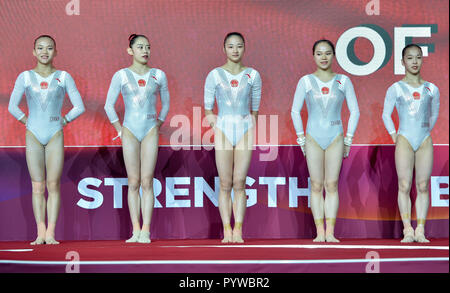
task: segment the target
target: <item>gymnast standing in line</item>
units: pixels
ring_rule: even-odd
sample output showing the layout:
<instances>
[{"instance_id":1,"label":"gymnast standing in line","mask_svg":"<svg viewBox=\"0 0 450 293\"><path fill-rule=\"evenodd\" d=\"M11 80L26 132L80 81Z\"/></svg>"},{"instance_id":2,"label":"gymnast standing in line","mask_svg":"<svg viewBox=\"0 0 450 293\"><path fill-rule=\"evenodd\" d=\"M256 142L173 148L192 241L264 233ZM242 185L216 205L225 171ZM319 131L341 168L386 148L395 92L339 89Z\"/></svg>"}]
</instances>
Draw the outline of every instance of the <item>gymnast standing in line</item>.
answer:
<instances>
[{"instance_id":1,"label":"gymnast standing in line","mask_svg":"<svg viewBox=\"0 0 450 293\"><path fill-rule=\"evenodd\" d=\"M153 178L156 164L159 144L159 129L168 115L170 100L166 75L162 70L148 66L150 55L150 45L147 37L143 35L132 34L129 38L128 54L132 57L132 64L127 68L121 69L115 73L112 79L104 108L109 119L113 125L122 141L123 154L128 180L128 203L133 229L132 236L126 242L150 243L150 227L154 206ZM124 96L125 112L122 126L114 107L120 93ZM156 96L159 92L162 107L158 116L156 110ZM140 187L142 187L142 199L139 195ZM140 222L140 216L142 212L142 228Z\"/></svg>"},{"instance_id":2,"label":"gymnast standing in line","mask_svg":"<svg viewBox=\"0 0 450 293\"><path fill-rule=\"evenodd\" d=\"M37 238L30 245L49 244L60 244L55 239L55 229L60 207L60 180L63 168L64 158L64 144L63 127L74 120L85 111L83 103L74 81L70 74L65 71L57 70L52 63L57 54L55 39L48 35L41 35L35 39L33 53L37 60L37 64L34 69L22 72L17 79L10 100L8 110L14 117L26 126L26 160L32 183L32 203L37 229ZM73 107L65 116L61 116L62 104L67 92ZM19 105L25 92L29 115L22 112ZM47 202L45 196L45 186L49 194ZM48 225L46 227L46 209Z\"/></svg>"},{"instance_id":3,"label":"gymnast standing in line","mask_svg":"<svg viewBox=\"0 0 450 293\"><path fill-rule=\"evenodd\" d=\"M402 51L402 64L405 68L406 73L403 79L396 82L388 88L385 99L382 118L385 126L395 144L395 162L398 179L398 203L403 226L403 233L404 237L401 242L409 243L414 241L425 243L430 242L425 236L425 223L429 206L429 183L433 165L433 145L430 133L437 121L439 110L439 89L432 83L424 80L420 73L423 62L422 48L415 44L409 44ZM417 193L415 204L417 220L417 226L415 231L411 224L411 201L410 194L414 168L415 170L415 181ZM399 119L399 128L397 133L391 116L395 106Z\"/></svg>"},{"instance_id":4,"label":"gymnast standing in line","mask_svg":"<svg viewBox=\"0 0 450 293\"><path fill-rule=\"evenodd\" d=\"M210 71L205 81L204 102L205 114L210 125L214 130L214 140L216 164L220 181L219 204L219 210L223 226L223 238L222 243L243 243L242 229L247 203L247 196L245 192L246 178L251 159L254 139L254 129L261 99L261 79L259 73L254 69L243 65L242 61L245 50L245 41L243 35L237 32L233 32L226 35L223 46L223 50L227 58L225 64ZM213 112L215 100L217 100L218 112L217 117ZM231 217L234 213L234 229L231 228ZM232 189L235 193L232 201L231 194Z\"/></svg>"},{"instance_id":5,"label":"gymnast standing in line","mask_svg":"<svg viewBox=\"0 0 450 293\"><path fill-rule=\"evenodd\" d=\"M348 156L360 115L357 101L353 86L349 78L342 74L337 74L332 71L332 62L335 55L334 45L328 40L317 40L313 46L313 55L317 68L314 73L303 76L298 82L294 97L291 113L292 120L298 137L297 142L301 147L303 153L306 157L308 169L311 181L311 208L317 232L314 242L340 242L334 236L334 229L339 205L338 188L339 175L343 158ZM350 112L346 136L344 139L341 117L342 104L345 99ZM305 137L300 113L305 99L308 112L307 128ZM324 228L324 216L326 220L326 232ZM324 200L323 196L324 186L326 195Z\"/></svg>"}]
</instances>

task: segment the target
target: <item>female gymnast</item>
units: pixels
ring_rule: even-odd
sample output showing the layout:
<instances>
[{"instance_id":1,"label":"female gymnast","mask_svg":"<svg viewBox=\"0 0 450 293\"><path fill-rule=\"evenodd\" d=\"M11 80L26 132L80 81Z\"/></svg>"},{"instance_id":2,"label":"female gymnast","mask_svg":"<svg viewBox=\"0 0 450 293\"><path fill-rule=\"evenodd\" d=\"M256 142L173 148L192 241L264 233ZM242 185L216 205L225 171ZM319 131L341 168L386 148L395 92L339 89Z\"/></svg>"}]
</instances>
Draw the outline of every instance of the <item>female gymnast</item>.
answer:
<instances>
[{"instance_id":1,"label":"female gymnast","mask_svg":"<svg viewBox=\"0 0 450 293\"><path fill-rule=\"evenodd\" d=\"M166 76L160 69L148 67L148 62L150 55L150 46L147 36L132 34L129 38L128 54L134 59L131 65L116 72L112 79L104 108L109 119L113 125L122 141L123 154L128 180L128 204L133 228L132 237L125 242L150 243L150 226L154 205L153 180L158 151L159 131L168 113L170 100ZM125 107L124 121L122 126L114 108L120 92L123 96ZM156 111L156 96L159 92L162 106L158 117ZM140 217L142 212L143 223L141 228ZM140 187L142 187L142 197L140 197Z\"/></svg>"},{"instance_id":2,"label":"female gymnast","mask_svg":"<svg viewBox=\"0 0 450 293\"><path fill-rule=\"evenodd\" d=\"M395 144L395 162L398 179L398 203L403 226L403 232L404 238L400 241L408 243L415 241L424 243L430 241L425 238L425 223L429 205L429 183L433 165L433 146L430 134L437 120L439 109L439 89L433 84L422 79L420 72L423 63L422 50L417 44L409 44L402 50L402 63L405 68L406 73L403 79L390 86L386 94L382 118L385 126ZM417 219L417 226L415 231L411 224L411 203L410 194L414 167L417 196L415 204ZM399 117L399 128L397 133L391 116L395 106Z\"/></svg>"},{"instance_id":3,"label":"female gymnast","mask_svg":"<svg viewBox=\"0 0 450 293\"><path fill-rule=\"evenodd\" d=\"M17 79L10 100L8 109L11 114L26 126L26 160L32 183L32 203L37 229L37 238L30 245L49 244L60 244L55 239L55 229L60 207L60 181L64 160L64 150L63 127L74 120L85 111L83 103L74 81L70 74L65 71L57 70L53 65L53 60L57 53L55 40L49 35L41 35L35 39L33 53L37 60L37 64L34 69L22 72ZM73 106L73 108L62 118L61 111L66 92ZM20 109L19 105L25 92L29 114L28 118ZM47 185L48 201L45 197L45 189ZM47 213L48 226L46 226L46 209Z\"/></svg>"},{"instance_id":4,"label":"female gymnast","mask_svg":"<svg viewBox=\"0 0 450 293\"><path fill-rule=\"evenodd\" d=\"M298 82L291 111L291 115L297 136L297 141L306 157L311 183L311 208L317 232L314 242L340 242L334 236L334 228L339 205L338 188L339 175L342 163L342 159L348 156L359 118L359 110L353 86L349 78L342 74L337 74L332 71L332 62L335 55L334 45L328 40L318 40L313 46L313 54L317 69L314 73L303 76ZM343 128L341 118L341 111L344 98L350 111L346 137L343 137ZM306 136L304 134L302 120L300 114L305 99L308 113ZM324 231L324 216L326 220L326 231ZM324 200L323 196L324 186L326 195Z\"/></svg>"},{"instance_id":5,"label":"female gymnast","mask_svg":"<svg viewBox=\"0 0 450 293\"><path fill-rule=\"evenodd\" d=\"M261 79L259 73L254 69L243 65L242 60L245 50L245 41L243 35L237 32L233 32L226 35L223 49L227 59L225 64L212 70L207 76L205 84L204 103L205 113L210 125L214 130L214 140L216 164L220 181L219 208L223 226L223 243L236 242L240 243L244 242L242 235L242 228L247 202L247 196L245 192L246 178L251 159L254 137L254 129L261 99ZM218 115L213 114L215 99L217 99ZM234 229L231 228L231 217L234 213ZM231 198L231 190L234 190L234 199Z\"/></svg>"}]
</instances>

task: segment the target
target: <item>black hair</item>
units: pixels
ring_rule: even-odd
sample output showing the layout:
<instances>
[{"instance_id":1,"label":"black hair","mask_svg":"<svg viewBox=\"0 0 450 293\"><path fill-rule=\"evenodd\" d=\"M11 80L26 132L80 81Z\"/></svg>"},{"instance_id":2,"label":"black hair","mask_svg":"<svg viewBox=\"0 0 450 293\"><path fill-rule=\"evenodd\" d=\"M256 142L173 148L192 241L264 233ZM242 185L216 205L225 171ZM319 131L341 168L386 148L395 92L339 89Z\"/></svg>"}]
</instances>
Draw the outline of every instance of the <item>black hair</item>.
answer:
<instances>
[{"instance_id":1,"label":"black hair","mask_svg":"<svg viewBox=\"0 0 450 293\"><path fill-rule=\"evenodd\" d=\"M243 42L245 46L245 40L242 34L238 32L231 32L227 34L224 39L224 48L226 43L226 42L228 39L229 38L232 36L236 36L240 37L243 41Z\"/></svg>"},{"instance_id":2,"label":"black hair","mask_svg":"<svg viewBox=\"0 0 450 293\"><path fill-rule=\"evenodd\" d=\"M53 42L56 49L56 42L52 36L48 35L41 35L37 37L34 41L34 48L36 45L37 41L41 38L50 38Z\"/></svg>"},{"instance_id":3,"label":"black hair","mask_svg":"<svg viewBox=\"0 0 450 293\"><path fill-rule=\"evenodd\" d=\"M320 43L324 42L328 44L332 49L333 53L334 56L335 54L335 49L334 44L330 41L326 39L321 39L317 41L316 41L313 46L312 53L313 51L313 55L314 55L316 46Z\"/></svg>"},{"instance_id":4,"label":"black hair","mask_svg":"<svg viewBox=\"0 0 450 293\"><path fill-rule=\"evenodd\" d=\"M415 47L419 49L422 55L423 53L421 47L419 45L413 43L409 44L403 48L402 53L402 57L403 59L406 53L406 50L409 48Z\"/></svg>"},{"instance_id":5,"label":"black hair","mask_svg":"<svg viewBox=\"0 0 450 293\"><path fill-rule=\"evenodd\" d=\"M142 37L148 40L148 39L145 35L131 34L128 39L129 41L129 48L132 48L132 46L135 42L137 38Z\"/></svg>"}]
</instances>

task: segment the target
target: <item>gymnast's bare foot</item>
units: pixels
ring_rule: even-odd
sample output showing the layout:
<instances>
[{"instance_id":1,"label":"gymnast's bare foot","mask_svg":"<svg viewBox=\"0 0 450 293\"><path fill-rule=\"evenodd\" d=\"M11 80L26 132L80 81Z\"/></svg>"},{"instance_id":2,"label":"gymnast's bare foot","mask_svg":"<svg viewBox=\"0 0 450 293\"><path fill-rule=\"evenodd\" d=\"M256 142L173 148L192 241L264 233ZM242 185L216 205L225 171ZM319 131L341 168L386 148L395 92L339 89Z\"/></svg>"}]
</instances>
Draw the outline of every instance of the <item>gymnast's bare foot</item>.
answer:
<instances>
[{"instance_id":1,"label":"gymnast's bare foot","mask_svg":"<svg viewBox=\"0 0 450 293\"><path fill-rule=\"evenodd\" d=\"M45 242L46 244L55 245L60 244L59 242L54 239L54 237L46 237Z\"/></svg>"},{"instance_id":2,"label":"gymnast's bare foot","mask_svg":"<svg viewBox=\"0 0 450 293\"><path fill-rule=\"evenodd\" d=\"M316 225L317 235L313 242L325 242L325 233L323 225L323 221L322 224L318 225Z\"/></svg>"},{"instance_id":3,"label":"gymnast's bare foot","mask_svg":"<svg viewBox=\"0 0 450 293\"><path fill-rule=\"evenodd\" d=\"M221 242L224 243L231 243L233 240L233 233L230 224L225 224L224 227L223 231L224 237Z\"/></svg>"},{"instance_id":4,"label":"gymnast's bare foot","mask_svg":"<svg viewBox=\"0 0 450 293\"><path fill-rule=\"evenodd\" d=\"M340 242L339 240L335 238L334 233L334 223L335 219L332 219L328 220L327 218L327 226L325 236L325 241L327 242L331 242L336 243ZM330 224L328 224L328 221L333 222Z\"/></svg>"},{"instance_id":5,"label":"gymnast's bare foot","mask_svg":"<svg viewBox=\"0 0 450 293\"><path fill-rule=\"evenodd\" d=\"M38 245L45 244L45 242L44 238L38 237L37 237L35 241L31 242L30 245Z\"/></svg>"},{"instance_id":6,"label":"gymnast's bare foot","mask_svg":"<svg viewBox=\"0 0 450 293\"><path fill-rule=\"evenodd\" d=\"M244 241L242 237L242 230L240 229L236 229L236 226L234 230L233 229L232 242L235 243L244 243Z\"/></svg>"},{"instance_id":7,"label":"gymnast's bare foot","mask_svg":"<svg viewBox=\"0 0 450 293\"><path fill-rule=\"evenodd\" d=\"M325 241L328 242L330 242L339 243L340 241L334 237L334 235L330 233L327 233L325 237Z\"/></svg>"},{"instance_id":8,"label":"gymnast's bare foot","mask_svg":"<svg viewBox=\"0 0 450 293\"><path fill-rule=\"evenodd\" d=\"M55 240L54 233L54 232L47 230L45 236L45 243L48 244L54 245L59 244L59 242Z\"/></svg>"},{"instance_id":9,"label":"gymnast's bare foot","mask_svg":"<svg viewBox=\"0 0 450 293\"><path fill-rule=\"evenodd\" d=\"M401 243L410 243L414 242L414 229L412 227L408 227L403 230L404 237L401 241Z\"/></svg>"},{"instance_id":10,"label":"gymnast's bare foot","mask_svg":"<svg viewBox=\"0 0 450 293\"><path fill-rule=\"evenodd\" d=\"M149 231L145 231L141 230L139 236L139 240L138 238L137 242L142 243L147 243L145 244L151 243L150 237L150 233Z\"/></svg>"},{"instance_id":11,"label":"gymnast's bare foot","mask_svg":"<svg viewBox=\"0 0 450 293\"><path fill-rule=\"evenodd\" d=\"M38 245L45 244L45 237L47 228L46 227L45 223L38 223L37 226L37 236L36 240L30 243L30 245Z\"/></svg>"},{"instance_id":12,"label":"gymnast's bare foot","mask_svg":"<svg viewBox=\"0 0 450 293\"><path fill-rule=\"evenodd\" d=\"M141 231L139 230L134 230L132 233L132 237L126 240L125 242L128 243L134 243L138 242L140 235Z\"/></svg>"},{"instance_id":13,"label":"gymnast's bare foot","mask_svg":"<svg viewBox=\"0 0 450 293\"><path fill-rule=\"evenodd\" d=\"M422 226L417 226L415 230L414 240L417 242L422 243L427 243L431 242L429 240L425 238L424 231L424 227Z\"/></svg>"},{"instance_id":14,"label":"gymnast's bare foot","mask_svg":"<svg viewBox=\"0 0 450 293\"><path fill-rule=\"evenodd\" d=\"M318 234L317 237L312 241L315 242L325 242L325 235L323 234Z\"/></svg>"}]
</instances>

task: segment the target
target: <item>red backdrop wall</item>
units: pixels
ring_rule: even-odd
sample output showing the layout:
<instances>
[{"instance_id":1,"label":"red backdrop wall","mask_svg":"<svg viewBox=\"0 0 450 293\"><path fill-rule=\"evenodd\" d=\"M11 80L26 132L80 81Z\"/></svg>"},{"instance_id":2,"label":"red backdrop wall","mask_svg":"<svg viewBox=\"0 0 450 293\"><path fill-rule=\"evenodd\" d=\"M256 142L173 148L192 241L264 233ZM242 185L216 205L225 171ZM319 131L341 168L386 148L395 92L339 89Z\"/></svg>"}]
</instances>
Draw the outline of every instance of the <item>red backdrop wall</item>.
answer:
<instances>
[{"instance_id":1,"label":"red backdrop wall","mask_svg":"<svg viewBox=\"0 0 450 293\"><path fill-rule=\"evenodd\" d=\"M325 37L336 43L346 30L363 25L377 26L386 32L393 46L388 48L389 61L372 74L360 76L351 75L335 59L333 71L348 75L354 84L361 114L350 157L344 161L339 184L340 200L336 237L400 237L402 227L397 205L397 181L393 156L394 148L381 118L385 94L388 87L403 76L394 74L394 29L405 25L432 26L436 29L429 38L412 38L413 42L432 45L422 67L422 76L437 85L441 92L440 114L432 135L435 146L435 156L431 184L432 199L426 229L431 237L448 237L448 151L449 41L448 0L429 0L368 1L358 0L275 1L214 1L200 0L154 1L132 0L127 1L81 0L1 0L0 8L0 241L33 239L35 234L31 202L31 186L25 160L25 127L9 114L7 108L14 82L20 72L34 68L36 61L32 54L33 40L40 34L50 34L56 39L58 54L54 63L57 68L68 71L74 78L86 107L86 112L64 130L66 151L62 180L62 208L56 236L65 239L115 239L128 237L131 229L126 201L121 208L113 207L113 188L105 182L113 178L120 180L126 177L119 141L110 141L116 134L103 109L111 78L116 71L131 64L131 58L126 52L130 33L147 34L151 44L150 66L162 69L167 74L171 101L169 115L161 130L160 144L165 146L160 151L154 177L164 183L167 178L204 178L212 188L216 174L213 152L200 148L177 151L169 146L178 129L175 122L182 114L190 120L190 139L182 144L197 145L209 129L199 127L195 117L202 117L204 81L209 71L225 62L223 51L223 38L230 30L244 33L246 40L244 64L260 71L263 85L260 117L276 115L278 123L274 129L278 142L269 142L274 150L278 147L276 161L261 161L261 148L255 152L248 176L257 183L247 186L248 193L259 192L258 200L246 212L246 236L256 238L313 237L313 220L307 200L308 176L306 163L297 144L290 111L298 78L315 70L311 49L314 41ZM218 209L205 197L205 207L162 207L155 210L152 235L157 238L192 238L219 237L221 231ZM89 186L93 195L99 189L106 200L102 206L89 209L80 207L77 202L93 200L81 191L87 178L102 183L98 186ZM277 207L268 205L267 184L260 182L264 178L280 177L287 182L278 186ZM368 63L374 54L372 43L364 38L358 38L354 46L357 58ZM380 4L380 15L368 15L365 8L369 2ZM188 189L186 198L193 202L196 195L192 183L180 186ZM79 15L68 15L66 8L71 3L79 3ZM291 206L291 195L296 194L297 186L306 192ZM158 201L162 202L171 188L163 186ZM120 98L115 108L123 118L123 103ZM343 123L347 125L348 109L343 106ZM66 98L63 111L67 112L71 105ZM307 115L305 106L301 114L306 125ZM299 180L291 187L288 181L291 177ZM20 107L28 113L24 98Z\"/></svg>"},{"instance_id":2,"label":"red backdrop wall","mask_svg":"<svg viewBox=\"0 0 450 293\"><path fill-rule=\"evenodd\" d=\"M364 24L374 24L384 29L393 41L394 28L407 24L437 24L437 31L429 38L413 38L413 42L434 44L435 51L426 57L422 72L423 77L437 85L441 93L441 112L432 136L435 144L448 144L448 74L449 70L448 45L449 26L448 17L449 2L445 0L422 1L418 0L380 1L380 15L367 15L365 7L370 1L355 0L313 1L143 1L91 1L79 0L79 15L67 15L66 10L69 0L36 1L8 0L0 2L0 46L2 50L0 64L0 146L16 146L25 144L24 127L7 112L7 104L16 79L19 73L35 66L35 59L32 54L33 39L40 34L50 34L56 39L58 52L54 65L68 71L74 78L87 108L87 112L65 130L66 145L109 145L121 143L110 141L115 134L106 117L103 107L111 78L116 71L131 64L131 57L126 54L128 36L133 32L148 35L151 43L150 66L160 68L167 74L171 99L171 106L167 121L179 113L192 118L193 107L203 105L203 87L207 72L225 62L222 46L225 34L231 31L241 31L246 38L246 52L244 63L260 71L263 83L260 115L278 115L278 144L295 144L295 133L289 113L296 85L300 77L315 70L311 48L316 39L327 38L336 43L340 35L348 29ZM362 113L354 143L359 144L390 144L391 140L384 127L381 116L385 92L392 83L402 78L394 73L392 55L386 66L367 76L352 76L334 62L334 70L348 75L353 81ZM367 63L374 53L371 43L362 37L355 42L356 56ZM162 129L161 144L167 144L175 128L166 123ZM118 101L117 108L123 118L123 103ZM344 122L348 116L347 108L343 107ZM202 134L195 130L194 135L198 137ZM25 100L21 105L26 111ZM306 119L306 108L302 113ZM70 109L67 101L65 110Z\"/></svg>"}]
</instances>

